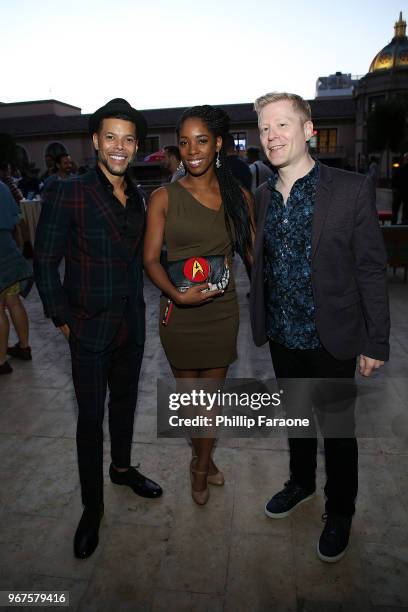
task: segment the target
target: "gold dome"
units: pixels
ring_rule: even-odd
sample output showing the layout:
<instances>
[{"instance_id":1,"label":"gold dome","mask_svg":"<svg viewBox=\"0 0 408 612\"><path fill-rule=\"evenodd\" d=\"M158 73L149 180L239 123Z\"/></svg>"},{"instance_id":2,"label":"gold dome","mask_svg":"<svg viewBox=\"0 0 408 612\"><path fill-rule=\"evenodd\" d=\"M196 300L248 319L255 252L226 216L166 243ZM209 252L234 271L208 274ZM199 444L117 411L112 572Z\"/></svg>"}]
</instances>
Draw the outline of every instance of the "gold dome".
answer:
<instances>
[{"instance_id":1,"label":"gold dome","mask_svg":"<svg viewBox=\"0 0 408 612\"><path fill-rule=\"evenodd\" d=\"M391 42L382 49L374 58L371 63L369 70L370 73L398 68L408 68L408 39L406 35L406 22L402 17L402 12L400 12L399 20L394 24L394 36Z\"/></svg>"}]
</instances>

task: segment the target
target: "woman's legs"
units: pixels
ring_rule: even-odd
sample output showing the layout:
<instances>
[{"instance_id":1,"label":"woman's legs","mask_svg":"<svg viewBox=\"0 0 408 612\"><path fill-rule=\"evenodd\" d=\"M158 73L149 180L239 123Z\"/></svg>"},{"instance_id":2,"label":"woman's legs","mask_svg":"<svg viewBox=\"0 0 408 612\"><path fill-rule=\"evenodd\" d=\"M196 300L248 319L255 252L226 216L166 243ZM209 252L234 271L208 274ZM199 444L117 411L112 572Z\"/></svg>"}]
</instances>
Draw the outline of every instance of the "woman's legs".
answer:
<instances>
[{"instance_id":1,"label":"woman's legs","mask_svg":"<svg viewBox=\"0 0 408 612\"><path fill-rule=\"evenodd\" d=\"M0 302L0 366L4 364L6 360L8 340L9 334L9 321L5 309L5 300L1 299Z\"/></svg>"},{"instance_id":2,"label":"woman's legs","mask_svg":"<svg viewBox=\"0 0 408 612\"><path fill-rule=\"evenodd\" d=\"M181 380L185 381L189 379L198 379L200 376L200 370L186 370L178 369L172 366L171 367L172 371L176 381ZM203 476L201 476L193 474L194 480L192 485L195 490L199 491L203 490L207 487L206 478ZM200 451L199 438L191 438L191 440L195 455L198 456ZM199 480L199 486L197 489L196 486ZM183 385L183 391L185 386L185 382Z\"/></svg>"},{"instance_id":3,"label":"woman's legs","mask_svg":"<svg viewBox=\"0 0 408 612\"><path fill-rule=\"evenodd\" d=\"M215 441L214 437L209 438L198 438L192 439L193 444L198 445L193 447L198 451L195 466L198 471L205 471L210 474L214 474L218 472L218 469L215 465L212 459L211 454ZM225 380L228 370L228 366L225 367L200 370L199 377L204 379ZM214 393L218 388L218 384L216 389L214 389ZM206 486L206 480L202 477L205 482Z\"/></svg>"},{"instance_id":4,"label":"woman's legs","mask_svg":"<svg viewBox=\"0 0 408 612\"><path fill-rule=\"evenodd\" d=\"M218 470L211 457L212 450L215 440L214 436L210 438L191 438L192 444L196 458L194 462L194 469L198 471L193 473L194 478L192 487L196 491L202 491L206 489L207 485L207 474L216 474ZM228 366L227 367L196 370L180 370L173 367L171 368L176 379L205 379L224 380L227 374ZM201 474L196 472L202 472Z\"/></svg>"},{"instance_id":5,"label":"woman's legs","mask_svg":"<svg viewBox=\"0 0 408 612\"><path fill-rule=\"evenodd\" d=\"M19 346L24 349L28 347L29 329L29 323L27 313L19 295L7 295L5 301L6 306L9 312L15 329L19 340Z\"/></svg>"}]
</instances>

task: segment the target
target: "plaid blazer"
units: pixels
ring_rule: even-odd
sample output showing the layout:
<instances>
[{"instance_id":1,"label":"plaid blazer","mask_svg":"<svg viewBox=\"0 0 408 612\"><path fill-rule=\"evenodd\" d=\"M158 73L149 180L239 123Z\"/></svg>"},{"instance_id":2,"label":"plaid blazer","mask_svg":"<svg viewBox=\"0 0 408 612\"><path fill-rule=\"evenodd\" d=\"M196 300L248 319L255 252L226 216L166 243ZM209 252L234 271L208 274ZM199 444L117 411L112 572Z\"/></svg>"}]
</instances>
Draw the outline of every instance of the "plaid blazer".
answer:
<instances>
[{"instance_id":1,"label":"plaid blazer","mask_svg":"<svg viewBox=\"0 0 408 612\"><path fill-rule=\"evenodd\" d=\"M125 309L129 308L136 342L143 345L145 334L145 317L143 295L142 240L131 253L122 239L104 187L94 169L84 175L63 181L56 181L45 194L36 235L34 254L34 275L46 316L68 324L72 332L89 351L100 352L113 340ZM65 273L63 283L60 278L59 267L61 259L65 257Z\"/></svg>"}]
</instances>

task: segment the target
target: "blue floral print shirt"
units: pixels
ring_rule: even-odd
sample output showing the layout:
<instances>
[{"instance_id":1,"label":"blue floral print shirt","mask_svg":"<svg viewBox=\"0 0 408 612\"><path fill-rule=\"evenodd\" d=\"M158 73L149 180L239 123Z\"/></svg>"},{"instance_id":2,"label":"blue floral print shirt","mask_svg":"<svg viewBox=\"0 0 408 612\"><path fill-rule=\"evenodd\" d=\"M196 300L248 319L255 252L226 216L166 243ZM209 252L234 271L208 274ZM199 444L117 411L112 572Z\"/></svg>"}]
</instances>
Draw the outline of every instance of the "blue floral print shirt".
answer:
<instances>
[{"instance_id":1,"label":"blue floral print shirt","mask_svg":"<svg viewBox=\"0 0 408 612\"><path fill-rule=\"evenodd\" d=\"M281 193L274 188L278 177L276 171L268 180L271 190L271 200L267 210L264 231L265 309L266 307L266 331L269 338L291 349L317 349L320 345L315 324L315 311L311 279L312 224L314 205L319 174L319 165L317 161L309 173L295 182L285 205Z\"/></svg>"}]
</instances>

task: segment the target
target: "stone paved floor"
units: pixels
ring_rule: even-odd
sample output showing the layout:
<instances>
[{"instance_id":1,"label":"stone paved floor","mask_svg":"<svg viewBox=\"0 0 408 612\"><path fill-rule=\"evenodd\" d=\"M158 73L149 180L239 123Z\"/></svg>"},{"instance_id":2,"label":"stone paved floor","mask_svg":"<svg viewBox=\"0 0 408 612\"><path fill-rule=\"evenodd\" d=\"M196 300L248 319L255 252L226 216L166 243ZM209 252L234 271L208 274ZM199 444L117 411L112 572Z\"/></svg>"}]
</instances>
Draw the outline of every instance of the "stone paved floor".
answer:
<instances>
[{"instance_id":1,"label":"stone paved floor","mask_svg":"<svg viewBox=\"0 0 408 612\"><path fill-rule=\"evenodd\" d=\"M263 507L269 496L281 486L287 476L288 454L283 439L231 440L219 443L215 457L227 476L224 488L212 488L209 504L199 508L190 499L188 477L189 448L183 440L157 440L155 428L155 384L157 375L169 372L156 332L158 292L147 282L148 338L141 379L132 459L141 462L141 470L162 484L166 492L160 500L145 500L105 479L105 511L98 550L85 562L72 558L72 538L81 510L75 451L75 407L66 342L44 317L35 288L27 300L34 360L30 363L13 361L14 373L0 380L0 590L70 590L71 611L231 612L396 612L408 611L408 445L399 438L360 440L360 490L351 546L346 557L339 564L324 564L316 558L315 548L321 529L323 465L320 453L318 496L287 519L275 522L264 516ZM381 375L385 378L408 376L408 287L398 275L390 280L393 328L392 335L392 360ZM256 349L251 342L248 323L247 284L241 267L238 278L241 312L238 361L231 369L231 377L272 376L267 348ZM106 474L109 461L109 444L105 443Z\"/></svg>"}]
</instances>

